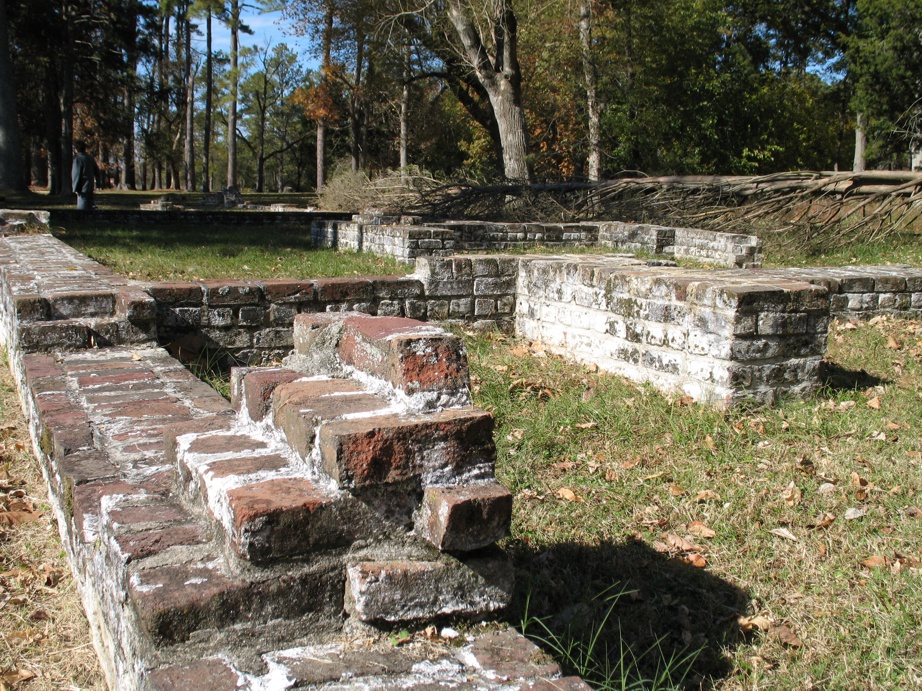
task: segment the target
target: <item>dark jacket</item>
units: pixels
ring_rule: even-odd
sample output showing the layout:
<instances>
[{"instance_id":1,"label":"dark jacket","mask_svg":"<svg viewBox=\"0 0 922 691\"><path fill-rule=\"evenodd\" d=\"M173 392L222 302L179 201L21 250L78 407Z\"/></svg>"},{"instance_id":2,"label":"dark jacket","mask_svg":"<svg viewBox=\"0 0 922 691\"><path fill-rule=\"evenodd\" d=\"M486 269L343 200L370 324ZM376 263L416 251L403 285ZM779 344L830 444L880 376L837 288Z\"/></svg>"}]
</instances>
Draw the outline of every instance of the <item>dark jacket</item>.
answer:
<instances>
[{"instance_id":1,"label":"dark jacket","mask_svg":"<svg viewBox=\"0 0 922 691\"><path fill-rule=\"evenodd\" d=\"M88 194L93 192L95 185L96 164L92 156L85 153L79 153L74 157L72 169L72 175L73 191L77 194Z\"/></svg>"}]
</instances>

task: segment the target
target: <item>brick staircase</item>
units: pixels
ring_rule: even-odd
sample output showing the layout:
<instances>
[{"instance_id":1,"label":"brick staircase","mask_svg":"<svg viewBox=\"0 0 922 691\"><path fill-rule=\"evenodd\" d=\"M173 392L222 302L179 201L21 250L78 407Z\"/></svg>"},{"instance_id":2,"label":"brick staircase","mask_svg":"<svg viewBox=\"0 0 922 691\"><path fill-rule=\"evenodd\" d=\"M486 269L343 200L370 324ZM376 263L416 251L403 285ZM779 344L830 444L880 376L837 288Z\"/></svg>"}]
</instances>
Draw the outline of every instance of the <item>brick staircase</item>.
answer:
<instances>
[{"instance_id":1,"label":"brick staircase","mask_svg":"<svg viewBox=\"0 0 922 691\"><path fill-rule=\"evenodd\" d=\"M237 368L232 377L232 401L228 403L159 348L141 347L25 354L22 359L27 401L58 516L111 686L120 689L203 689L376 688L586 689L577 678L561 678L560 669L512 629L493 628L469 634L460 647L438 639L394 649L382 632L393 626L417 626L456 617L481 620L509 605L512 587L510 562L493 544L508 532L512 497L493 477L493 416L470 405L466 356L460 340L441 329L403 318L375 318L355 313L299 314L295 326L295 349L283 367Z\"/></svg>"}]
</instances>

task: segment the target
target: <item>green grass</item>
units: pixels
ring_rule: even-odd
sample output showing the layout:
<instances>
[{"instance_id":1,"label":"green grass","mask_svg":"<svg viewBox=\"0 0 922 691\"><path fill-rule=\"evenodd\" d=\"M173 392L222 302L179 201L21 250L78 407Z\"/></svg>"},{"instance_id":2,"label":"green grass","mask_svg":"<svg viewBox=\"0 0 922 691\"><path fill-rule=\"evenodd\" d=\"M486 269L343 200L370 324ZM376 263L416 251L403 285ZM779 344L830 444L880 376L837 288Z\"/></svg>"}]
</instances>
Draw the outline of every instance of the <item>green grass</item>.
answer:
<instances>
[{"instance_id":1,"label":"green grass","mask_svg":"<svg viewBox=\"0 0 922 691\"><path fill-rule=\"evenodd\" d=\"M536 634L566 649L594 640L594 651L609 651L596 663L627 661L613 684L594 676L598 688L626 688L639 680L662 680L653 686L715 684L720 688L905 688L922 684L922 511L922 429L922 328L916 323L888 319L857 327L834 326L829 343L835 376L820 396L763 410L722 412L602 374L536 350L496 335L468 338L476 402L497 414L498 476L515 494L513 534L504 546L513 553L519 578L518 617L543 622ZM739 619L762 615L746 632ZM860 518L846 520L850 508L865 512ZM612 601L604 596L613 588L624 594ZM715 532L709 538L695 522Z\"/></svg>"},{"instance_id":2,"label":"green grass","mask_svg":"<svg viewBox=\"0 0 922 691\"><path fill-rule=\"evenodd\" d=\"M180 225L165 227L147 225L131 227L120 224L73 223L64 228L54 228L53 232L58 238L123 275L140 280L191 280L215 278L308 278L405 274L411 269L390 258L344 251L313 249L307 232L289 228L232 226Z\"/></svg>"}]
</instances>

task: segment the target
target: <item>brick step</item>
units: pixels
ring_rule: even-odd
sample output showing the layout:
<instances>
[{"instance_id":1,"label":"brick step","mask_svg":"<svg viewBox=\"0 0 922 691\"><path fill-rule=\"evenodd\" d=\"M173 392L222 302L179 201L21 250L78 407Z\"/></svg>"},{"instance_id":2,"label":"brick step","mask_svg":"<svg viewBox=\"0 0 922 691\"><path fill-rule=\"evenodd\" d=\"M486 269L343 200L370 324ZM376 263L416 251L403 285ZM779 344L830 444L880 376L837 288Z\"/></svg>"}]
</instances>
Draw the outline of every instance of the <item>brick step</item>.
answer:
<instances>
[{"instance_id":1,"label":"brick step","mask_svg":"<svg viewBox=\"0 0 922 691\"><path fill-rule=\"evenodd\" d=\"M341 619L344 579L341 568L334 563L320 561L297 568L269 569L240 573L223 559L208 522L165 495L115 494L103 501L99 525L99 542L105 548L105 569L114 585L118 583L127 595L127 610L138 635L156 648L185 642L198 631L231 627L261 627L271 620L288 620L288 635L296 638L309 629L330 628Z\"/></svg>"},{"instance_id":2,"label":"brick step","mask_svg":"<svg viewBox=\"0 0 922 691\"><path fill-rule=\"evenodd\" d=\"M278 679L285 679L285 688L334 688L340 691L364 691L386 689L432 689L443 688L515 691L589 691L590 687L577 677L563 677L560 667L533 643L512 628L493 631L478 631L469 635L467 643L461 647L438 641L427 641L425 646L394 646L384 635L372 640L364 637L355 641L332 641L291 650L266 653L261 656L269 672L256 676L244 673L226 658L208 657L182 663L171 661L162 667L148 671L145 688L151 691L181 691L198 688L214 691L253 691L257 689L280 688Z\"/></svg>"},{"instance_id":3,"label":"brick step","mask_svg":"<svg viewBox=\"0 0 922 691\"><path fill-rule=\"evenodd\" d=\"M402 317L374 317L357 313L296 314L294 325L295 362L303 363L304 370L319 374L336 374L338 367L343 366L381 380L407 395L426 394L447 397L462 395L469 404L469 370L463 343L458 337L437 326Z\"/></svg>"},{"instance_id":4,"label":"brick step","mask_svg":"<svg viewBox=\"0 0 922 691\"><path fill-rule=\"evenodd\" d=\"M19 333L19 343L24 352L51 351L55 350L68 351L76 351L100 347L142 344L146 345L153 344L156 339L156 325L153 321L133 323L122 317L110 317L88 318L83 317L20 324Z\"/></svg>"}]
</instances>

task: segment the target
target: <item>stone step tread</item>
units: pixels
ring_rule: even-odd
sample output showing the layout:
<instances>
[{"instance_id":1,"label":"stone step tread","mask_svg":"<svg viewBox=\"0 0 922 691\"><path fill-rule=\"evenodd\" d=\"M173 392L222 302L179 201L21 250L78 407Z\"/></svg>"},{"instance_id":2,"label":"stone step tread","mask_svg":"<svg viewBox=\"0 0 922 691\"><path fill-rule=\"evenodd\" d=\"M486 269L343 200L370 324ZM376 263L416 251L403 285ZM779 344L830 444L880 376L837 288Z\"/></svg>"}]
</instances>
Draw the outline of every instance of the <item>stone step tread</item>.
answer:
<instances>
[{"instance_id":1,"label":"stone step tread","mask_svg":"<svg viewBox=\"0 0 922 691\"><path fill-rule=\"evenodd\" d=\"M253 691L271 686L272 673L285 678L289 688L334 688L340 691L381 691L398 688L524 691L588 691L590 687L577 677L563 677L559 667L532 642L513 629L477 631L466 635L466 644L460 647L437 641L416 642L397 648L382 638L373 642L313 644L290 650L264 653L261 658L272 671L263 675L242 673L230 660L210 656L187 664L168 665L148 672L146 680L148 691L178 691L193 688L207 688L213 691Z\"/></svg>"}]
</instances>

